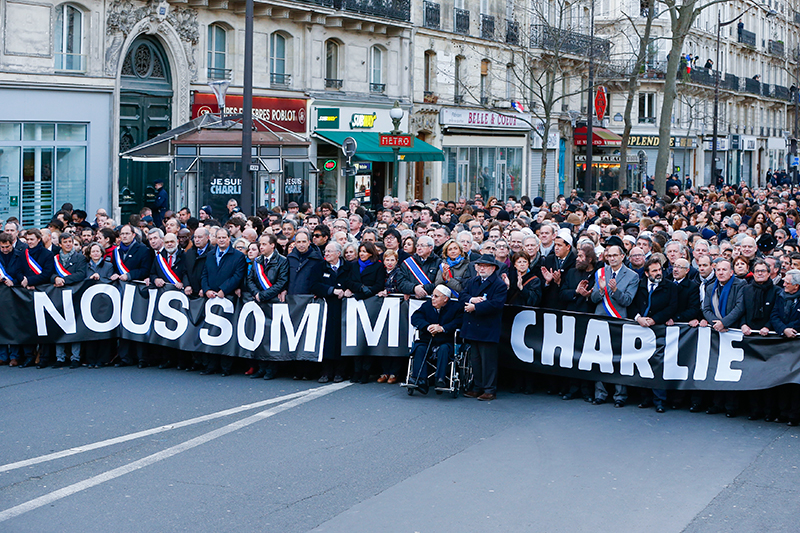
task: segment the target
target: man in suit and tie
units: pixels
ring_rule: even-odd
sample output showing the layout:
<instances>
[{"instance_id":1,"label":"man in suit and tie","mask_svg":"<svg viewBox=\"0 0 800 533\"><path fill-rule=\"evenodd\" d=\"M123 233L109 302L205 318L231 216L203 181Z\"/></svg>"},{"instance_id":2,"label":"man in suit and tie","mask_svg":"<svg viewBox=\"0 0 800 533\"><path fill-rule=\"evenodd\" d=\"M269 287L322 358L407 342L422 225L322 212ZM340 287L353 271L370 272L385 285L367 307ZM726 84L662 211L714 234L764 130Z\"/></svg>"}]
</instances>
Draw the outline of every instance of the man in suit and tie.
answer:
<instances>
[{"instance_id":1,"label":"man in suit and tie","mask_svg":"<svg viewBox=\"0 0 800 533\"><path fill-rule=\"evenodd\" d=\"M639 276L632 270L623 264L625 258L623 242L617 237L612 237L607 240L607 244L603 256L606 266L598 271L596 283L593 289L591 299L596 305L595 314L620 318L628 318L628 307L632 304L639 286ZM615 407L624 407L627 397L627 386L616 384L614 396ZM598 405L605 403L608 396L605 386L602 382L595 382L595 397L592 403Z\"/></svg>"},{"instance_id":2,"label":"man in suit and tie","mask_svg":"<svg viewBox=\"0 0 800 533\"><path fill-rule=\"evenodd\" d=\"M184 290L183 280L186 276L186 268L184 258L184 253L180 248L177 235L172 233L168 233L162 237L163 245L160 251L155 253L155 257L151 269L150 277L148 281L159 288L174 286L177 290ZM178 361L177 365L179 370L186 366L191 357L189 352L179 351L151 346L150 353L151 360L147 362L154 365L160 360L159 369L169 368L173 366L173 360L170 354L175 353Z\"/></svg>"},{"instance_id":3,"label":"man in suit and tie","mask_svg":"<svg viewBox=\"0 0 800 533\"><path fill-rule=\"evenodd\" d=\"M201 280L202 294L210 300L228 298L241 294L239 289L247 270L246 256L231 246L229 231L225 228L218 228L216 232L216 247L209 251L209 256L206 260ZM209 353L206 357L206 367L201 375L208 375L220 372L223 377L230 375L233 363L233 357Z\"/></svg>"},{"instance_id":4,"label":"man in suit and tie","mask_svg":"<svg viewBox=\"0 0 800 533\"><path fill-rule=\"evenodd\" d=\"M647 327L664 324L675 315L677 308L677 287L674 282L664 279L661 262L657 257L652 256L645 263L645 276L640 280L638 290L631 309L636 312L635 319L640 326ZM664 404L667 398L666 391L661 389L643 389L643 399L638 407L643 408L655 406L658 413L665 413Z\"/></svg>"},{"instance_id":5,"label":"man in suit and tie","mask_svg":"<svg viewBox=\"0 0 800 533\"><path fill-rule=\"evenodd\" d=\"M566 278L566 274L576 266L576 256L572 248L573 240L570 230L561 228L554 241L554 253L544 258L541 274L544 282L544 286L541 307L553 309L563 309L559 296L561 284Z\"/></svg>"}]
</instances>

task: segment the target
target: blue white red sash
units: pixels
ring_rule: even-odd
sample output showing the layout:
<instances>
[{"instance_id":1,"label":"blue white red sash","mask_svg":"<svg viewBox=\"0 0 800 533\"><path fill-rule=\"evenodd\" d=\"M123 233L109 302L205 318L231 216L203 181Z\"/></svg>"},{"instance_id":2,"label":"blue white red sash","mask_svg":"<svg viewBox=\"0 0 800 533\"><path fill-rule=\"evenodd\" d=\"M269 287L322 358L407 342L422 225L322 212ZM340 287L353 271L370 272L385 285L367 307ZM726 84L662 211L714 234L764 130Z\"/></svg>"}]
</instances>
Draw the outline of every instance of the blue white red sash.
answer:
<instances>
[{"instance_id":1,"label":"blue white red sash","mask_svg":"<svg viewBox=\"0 0 800 533\"><path fill-rule=\"evenodd\" d=\"M57 273L60 277L64 278L71 275L71 274L63 265L60 260L59 254L54 255L55 268Z\"/></svg>"},{"instance_id":2,"label":"blue white red sash","mask_svg":"<svg viewBox=\"0 0 800 533\"><path fill-rule=\"evenodd\" d=\"M408 257L404 262L414 276L420 284L431 284L431 281L422 269L412 257Z\"/></svg>"},{"instance_id":3,"label":"blue white red sash","mask_svg":"<svg viewBox=\"0 0 800 533\"><path fill-rule=\"evenodd\" d=\"M603 302L604 308L608 315L614 317L618 318L622 318L621 314L617 310L614 305L611 301L608 289L607 282L604 289ZM601 278L605 281L605 268L600 268L596 273L596 279L599 287L599 279Z\"/></svg>"},{"instance_id":4,"label":"blue white red sash","mask_svg":"<svg viewBox=\"0 0 800 533\"><path fill-rule=\"evenodd\" d=\"M114 251L114 261L116 266L118 270L121 275L130 273L130 271L125 265L122 259L122 255L119 248L120 247L116 247Z\"/></svg>"},{"instance_id":5,"label":"blue white red sash","mask_svg":"<svg viewBox=\"0 0 800 533\"><path fill-rule=\"evenodd\" d=\"M164 257L160 253L156 255L156 260L164 276L169 283L173 284L177 284L181 281L174 272Z\"/></svg>"},{"instance_id":6,"label":"blue white red sash","mask_svg":"<svg viewBox=\"0 0 800 533\"><path fill-rule=\"evenodd\" d=\"M263 290L266 290L272 287L272 283L268 279L265 273L264 265L256 261L255 266L256 276Z\"/></svg>"},{"instance_id":7,"label":"blue white red sash","mask_svg":"<svg viewBox=\"0 0 800 533\"><path fill-rule=\"evenodd\" d=\"M26 249L25 252L26 260L29 267L35 275L41 275L43 271L41 266L31 257L29 253L29 249Z\"/></svg>"},{"instance_id":8,"label":"blue white red sash","mask_svg":"<svg viewBox=\"0 0 800 533\"><path fill-rule=\"evenodd\" d=\"M0 265L0 281L7 279L8 279L12 281L14 280L9 276L7 272L3 266L1 262Z\"/></svg>"}]
</instances>

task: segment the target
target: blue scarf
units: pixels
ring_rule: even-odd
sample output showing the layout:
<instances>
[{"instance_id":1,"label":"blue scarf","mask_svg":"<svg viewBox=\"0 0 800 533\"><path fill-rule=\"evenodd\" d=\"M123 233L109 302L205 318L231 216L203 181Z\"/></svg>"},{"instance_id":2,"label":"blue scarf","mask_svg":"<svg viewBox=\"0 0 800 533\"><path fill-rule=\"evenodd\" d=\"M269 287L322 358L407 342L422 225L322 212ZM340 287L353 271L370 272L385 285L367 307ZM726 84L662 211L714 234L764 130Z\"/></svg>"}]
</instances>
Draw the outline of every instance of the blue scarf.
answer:
<instances>
[{"instance_id":1,"label":"blue scarf","mask_svg":"<svg viewBox=\"0 0 800 533\"><path fill-rule=\"evenodd\" d=\"M464 260L464 256L458 256L458 258L454 260L450 259L449 257L445 259L449 267L452 268L458 265Z\"/></svg>"},{"instance_id":2,"label":"blue scarf","mask_svg":"<svg viewBox=\"0 0 800 533\"><path fill-rule=\"evenodd\" d=\"M371 260L364 262L359 257L358 261L360 272L363 273L364 269L373 264L374 262Z\"/></svg>"},{"instance_id":3,"label":"blue scarf","mask_svg":"<svg viewBox=\"0 0 800 533\"><path fill-rule=\"evenodd\" d=\"M124 245L120 240L120 242L118 245L118 246L123 254L127 252L134 243L136 241L132 241L130 245Z\"/></svg>"},{"instance_id":4,"label":"blue scarf","mask_svg":"<svg viewBox=\"0 0 800 533\"><path fill-rule=\"evenodd\" d=\"M733 276L727 284L723 286L719 299L719 308L722 319L727 312L727 303L731 288L733 284ZM714 286L714 292L716 292L719 286L719 280L716 280Z\"/></svg>"}]
</instances>

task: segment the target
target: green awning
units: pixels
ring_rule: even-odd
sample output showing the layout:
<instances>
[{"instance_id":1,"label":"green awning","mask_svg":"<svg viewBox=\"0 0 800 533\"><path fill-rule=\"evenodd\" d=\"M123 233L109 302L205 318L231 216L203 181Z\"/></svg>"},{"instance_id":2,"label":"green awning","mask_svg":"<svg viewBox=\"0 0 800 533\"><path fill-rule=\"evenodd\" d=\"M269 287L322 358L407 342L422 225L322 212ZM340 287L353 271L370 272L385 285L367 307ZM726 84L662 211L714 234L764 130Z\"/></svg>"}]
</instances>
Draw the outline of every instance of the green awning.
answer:
<instances>
[{"instance_id":1,"label":"green awning","mask_svg":"<svg viewBox=\"0 0 800 533\"><path fill-rule=\"evenodd\" d=\"M358 161L375 162L392 162L394 158L392 148L379 146L379 132L359 132L321 131L317 130L314 135L340 148L345 138L352 137L356 140L357 150L353 159ZM414 139L414 145L410 148L400 148L399 157L401 161L444 161L444 156L442 151L419 139Z\"/></svg>"}]
</instances>

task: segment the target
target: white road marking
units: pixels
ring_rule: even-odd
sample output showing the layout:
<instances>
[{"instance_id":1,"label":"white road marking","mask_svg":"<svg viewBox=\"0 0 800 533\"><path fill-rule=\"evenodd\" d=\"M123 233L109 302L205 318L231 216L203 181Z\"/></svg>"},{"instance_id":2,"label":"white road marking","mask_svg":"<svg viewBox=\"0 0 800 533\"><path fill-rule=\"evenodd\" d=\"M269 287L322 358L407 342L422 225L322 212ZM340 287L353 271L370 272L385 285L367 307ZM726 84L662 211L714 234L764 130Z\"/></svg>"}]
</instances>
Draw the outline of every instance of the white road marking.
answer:
<instances>
[{"instance_id":1,"label":"white road marking","mask_svg":"<svg viewBox=\"0 0 800 533\"><path fill-rule=\"evenodd\" d=\"M7 510L0 512L0 523L5 521L103 483L135 471L196 447L302 404L339 390L352 384L345 382L312 389L302 396L212 431L141 459L47 494L16 506Z\"/></svg>"},{"instance_id":2,"label":"white road marking","mask_svg":"<svg viewBox=\"0 0 800 533\"><path fill-rule=\"evenodd\" d=\"M54 460L84 452L98 449L177 429L224 417L288 400L304 396L314 389L307 390L236 407L171 424L116 437L98 442L75 447L57 452L0 466L0 473L2 473L20 468Z\"/></svg>"}]
</instances>

